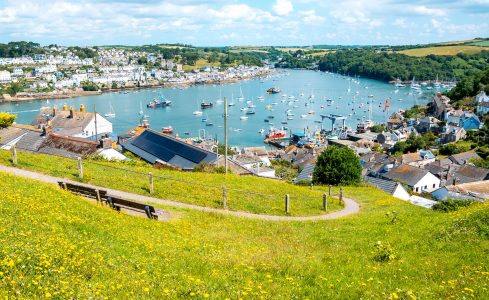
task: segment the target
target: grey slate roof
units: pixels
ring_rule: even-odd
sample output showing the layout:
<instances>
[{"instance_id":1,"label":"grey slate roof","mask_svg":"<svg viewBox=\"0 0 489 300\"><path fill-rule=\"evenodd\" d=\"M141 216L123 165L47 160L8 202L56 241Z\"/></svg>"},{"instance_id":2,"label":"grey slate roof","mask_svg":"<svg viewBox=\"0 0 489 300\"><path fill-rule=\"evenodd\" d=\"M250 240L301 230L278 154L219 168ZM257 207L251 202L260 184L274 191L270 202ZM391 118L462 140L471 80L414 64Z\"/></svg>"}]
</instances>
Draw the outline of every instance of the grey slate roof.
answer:
<instances>
[{"instance_id":1,"label":"grey slate roof","mask_svg":"<svg viewBox=\"0 0 489 300\"><path fill-rule=\"evenodd\" d=\"M389 180L368 176L363 176L364 180L389 194L393 195L397 186L400 183Z\"/></svg>"},{"instance_id":2,"label":"grey slate roof","mask_svg":"<svg viewBox=\"0 0 489 300\"><path fill-rule=\"evenodd\" d=\"M294 180L295 183L302 181L308 181L312 180L312 176L314 171L315 165L313 164L307 164L300 173Z\"/></svg>"},{"instance_id":3,"label":"grey slate roof","mask_svg":"<svg viewBox=\"0 0 489 300\"><path fill-rule=\"evenodd\" d=\"M461 153L451 155L449 158L452 161L457 164L462 165L469 161L472 158L480 158L480 156L474 151L469 151Z\"/></svg>"},{"instance_id":4,"label":"grey slate roof","mask_svg":"<svg viewBox=\"0 0 489 300\"><path fill-rule=\"evenodd\" d=\"M211 163L217 159L217 154L210 152L167 135L161 134L155 131L147 129L142 133L134 138L122 143L121 145L123 149L129 151L147 161L153 164L158 160L183 169L191 169L199 164L204 162Z\"/></svg>"},{"instance_id":5,"label":"grey slate roof","mask_svg":"<svg viewBox=\"0 0 489 300\"><path fill-rule=\"evenodd\" d=\"M384 174L382 176L388 179L393 180L398 180L407 184L412 187L422 179L426 174L430 173L429 171L408 165L400 165L399 167L395 168Z\"/></svg>"}]
</instances>

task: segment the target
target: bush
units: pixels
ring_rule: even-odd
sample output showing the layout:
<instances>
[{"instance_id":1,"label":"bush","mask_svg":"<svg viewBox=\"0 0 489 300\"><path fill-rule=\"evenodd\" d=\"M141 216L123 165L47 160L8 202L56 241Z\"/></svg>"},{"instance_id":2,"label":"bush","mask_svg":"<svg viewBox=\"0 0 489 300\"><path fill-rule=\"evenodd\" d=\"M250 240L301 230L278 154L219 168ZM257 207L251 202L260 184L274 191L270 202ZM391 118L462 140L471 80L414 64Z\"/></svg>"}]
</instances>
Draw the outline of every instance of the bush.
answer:
<instances>
[{"instance_id":1,"label":"bush","mask_svg":"<svg viewBox=\"0 0 489 300\"><path fill-rule=\"evenodd\" d=\"M374 260L380 262L384 262L391 261L397 259L395 252L393 248L389 243L385 244L378 240L374 246Z\"/></svg>"},{"instance_id":2,"label":"bush","mask_svg":"<svg viewBox=\"0 0 489 300\"><path fill-rule=\"evenodd\" d=\"M449 199L438 202L432 207L432 209L436 211L449 212L456 211L460 208L461 208L469 206L474 203L474 201L468 200L460 200Z\"/></svg>"},{"instance_id":3,"label":"bush","mask_svg":"<svg viewBox=\"0 0 489 300\"><path fill-rule=\"evenodd\" d=\"M359 161L352 149L334 146L330 146L319 155L313 174L313 183L330 184L336 185L343 184L358 184L360 181L362 168Z\"/></svg>"},{"instance_id":4,"label":"bush","mask_svg":"<svg viewBox=\"0 0 489 300\"><path fill-rule=\"evenodd\" d=\"M15 120L16 116L8 113L2 112L0 112L0 129L8 127L12 125Z\"/></svg>"}]
</instances>

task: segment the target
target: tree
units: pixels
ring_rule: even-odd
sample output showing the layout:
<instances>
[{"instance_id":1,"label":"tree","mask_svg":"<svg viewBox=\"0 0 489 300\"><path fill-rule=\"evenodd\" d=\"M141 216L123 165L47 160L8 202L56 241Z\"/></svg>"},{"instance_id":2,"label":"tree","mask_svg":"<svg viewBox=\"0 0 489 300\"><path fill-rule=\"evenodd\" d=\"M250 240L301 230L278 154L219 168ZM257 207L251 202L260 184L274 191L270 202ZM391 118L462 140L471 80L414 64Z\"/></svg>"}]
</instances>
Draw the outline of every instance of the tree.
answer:
<instances>
[{"instance_id":1,"label":"tree","mask_svg":"<svg viewBox=\"0 0 489 300\"><path fill-rule=\"evenodd\" d=\"M359 161L352 149L334 146L329 147L319 155L313 174L313 183L332 184L354 184L359 183L362 169Z\"/></svg>"},{"instance_id":2,"label":"tree","mask_svg":"<svg viewBox=\"0 0 489 300\"><path fill-rule=\"evenodd\" d=\"M0 129L5 128L6 128L12 125L16 117L17 116L8 113L2 112L0 112Z\"/></svg>"}]
</instances>

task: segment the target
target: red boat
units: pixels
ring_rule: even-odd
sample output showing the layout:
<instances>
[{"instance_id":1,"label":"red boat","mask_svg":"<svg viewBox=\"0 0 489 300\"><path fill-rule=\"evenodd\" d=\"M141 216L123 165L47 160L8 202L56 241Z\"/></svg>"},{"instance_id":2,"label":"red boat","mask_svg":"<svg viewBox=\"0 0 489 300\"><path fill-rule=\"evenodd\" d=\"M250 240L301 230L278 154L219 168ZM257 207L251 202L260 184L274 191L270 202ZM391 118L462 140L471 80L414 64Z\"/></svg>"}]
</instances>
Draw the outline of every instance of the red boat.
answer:
<instances>
[{"instance_id":1,"label":"red boat","mask_svg":"<svg viewBox=\"0 0 489 300\"><path fill-rule=\"evenodd\" d=\"M283 130L279 130L272 128L271 128L268 133L267 132L266 138L271 139L276 139L285 138L286 136L286 131L282 129Z\"/></svg>"},{"instance_id":2,"label":"red boat","mask_svg":"<svg viewBox=\"0 0 489 300\"><path fill-rule=\"evenodd\" d=\"M174 129L170 126L166 127L163 127L162 129L162 133L168 134L172 134L174 131Z\"/></svg>"}]
</instances>

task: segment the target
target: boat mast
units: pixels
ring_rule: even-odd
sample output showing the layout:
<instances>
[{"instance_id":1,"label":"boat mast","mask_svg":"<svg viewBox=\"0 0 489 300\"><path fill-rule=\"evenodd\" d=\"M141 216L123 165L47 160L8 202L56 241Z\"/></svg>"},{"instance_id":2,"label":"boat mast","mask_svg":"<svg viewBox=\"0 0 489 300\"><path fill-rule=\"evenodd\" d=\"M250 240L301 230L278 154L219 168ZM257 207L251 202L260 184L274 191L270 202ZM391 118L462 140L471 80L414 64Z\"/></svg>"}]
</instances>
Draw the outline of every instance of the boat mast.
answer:
<instances>
[{"instance_id":1,"label":"boat mast","mask_svg":"<svg viewBox=\"0 0 489 300\"><path fill-rule=\"evenodd\" d=\"M225 172L226 176L228 172L228 163L227 159L228 151L228 129L227 122L228 112L227 97L224 97L224 132L225 148L224 152L225 158Z\"/></svg>"}]
</instances>

